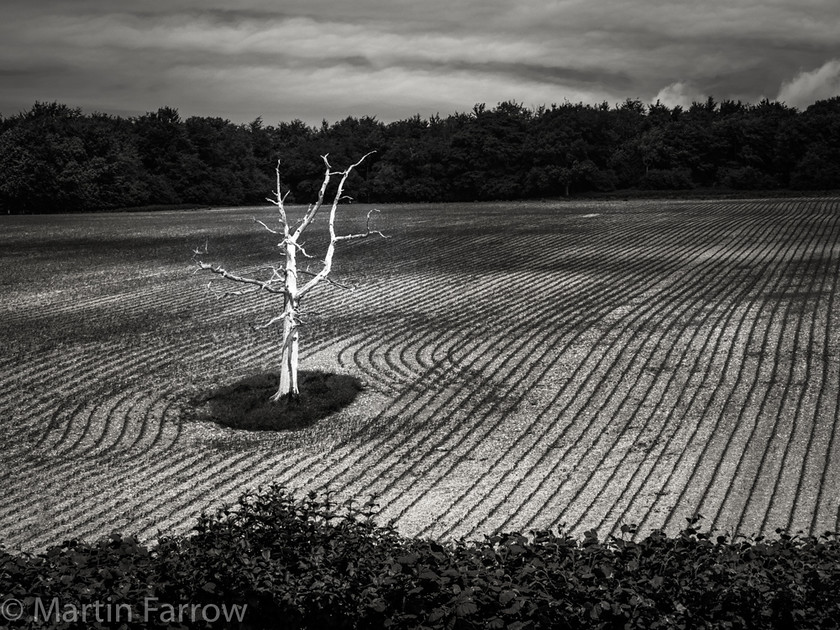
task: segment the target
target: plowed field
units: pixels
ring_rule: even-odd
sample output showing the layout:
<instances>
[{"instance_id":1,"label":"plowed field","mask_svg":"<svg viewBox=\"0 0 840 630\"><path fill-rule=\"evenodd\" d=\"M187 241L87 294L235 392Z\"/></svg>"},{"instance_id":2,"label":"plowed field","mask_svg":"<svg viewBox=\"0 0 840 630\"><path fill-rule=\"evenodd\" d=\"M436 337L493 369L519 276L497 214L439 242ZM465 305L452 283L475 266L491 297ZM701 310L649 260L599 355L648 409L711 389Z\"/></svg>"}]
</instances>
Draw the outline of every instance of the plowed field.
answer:
<instances>
[{"instance_id":1,"label":"plowed field","mask_svg":"<svg viewBox=\"0 0 840 630\"><path fill-rule=\"evenodd\" d=\"M386 519L408 534L453 537L563 525L578 534L593 528L605 536L626 522L675 532L694 512L704 515L700 525L739 533L772 532L778 527L814 533L840 529L840 199L583 202L382 207L379 225L392 238L349 243L336 254L337 279L358 285L353 292L325 286L310 297L301 341L302 369L324 369L357 375L367 388L351 406L307 429L274 434L242 433L193 420L185 410L196 391L275 369L277 330L252 330L277 312L272 296L218 300L206 291L207 276L192 275L191 250L208 245L205 259L250 272L278 256L271 236L250 221L272 215L270 208L144 214L0 217L0 430L0 542L13 549L37 549L69 537L95 537L117 529L149 537L186 531L199 513L236 498L244 488L275 480L306 489L333 489L342 497L377 495ZM345 231L367 208L349 206Z\"/></svg>"}]
</instances>

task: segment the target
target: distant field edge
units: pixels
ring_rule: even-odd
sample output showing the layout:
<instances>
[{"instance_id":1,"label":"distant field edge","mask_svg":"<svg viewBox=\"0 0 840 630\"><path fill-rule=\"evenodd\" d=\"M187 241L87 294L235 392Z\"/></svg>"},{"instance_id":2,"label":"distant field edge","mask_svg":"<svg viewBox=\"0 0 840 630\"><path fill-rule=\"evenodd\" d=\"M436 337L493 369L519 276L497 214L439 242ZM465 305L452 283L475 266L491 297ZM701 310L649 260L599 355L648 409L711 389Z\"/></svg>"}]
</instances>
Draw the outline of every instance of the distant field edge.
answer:
<instances>
[{"instance_id":1,"label":"distant field edge","mask_svg":"<svg viewBox=\"0 0 840 630\"><path fill-rule=\"evenodd\" d=\"M368 200L358 203L386 205L419 205L442 206L456 204L482 204L542 202L571 203L580 201L655 200L660 201L665 200L682 201L711 200L802 199L813 199L830 198L840 196L840 188L829 190L804 190L782 189L744 190L717 188L702 188L677 190L654 190L624 189L607 192L587 192L575 194L568 197L542 197L507 199L500 199L428 201L384 201ZM168 211L194 211L227 208L248 208L261 206L261 204L219 205L200 203L186 203L182 204L156 204L130 207L104 208L70 212L16 212L9 209L0 214L15 215L38 214L42 215L59 214L124 213L134 213Z\"/></svg>"}]
</instances>

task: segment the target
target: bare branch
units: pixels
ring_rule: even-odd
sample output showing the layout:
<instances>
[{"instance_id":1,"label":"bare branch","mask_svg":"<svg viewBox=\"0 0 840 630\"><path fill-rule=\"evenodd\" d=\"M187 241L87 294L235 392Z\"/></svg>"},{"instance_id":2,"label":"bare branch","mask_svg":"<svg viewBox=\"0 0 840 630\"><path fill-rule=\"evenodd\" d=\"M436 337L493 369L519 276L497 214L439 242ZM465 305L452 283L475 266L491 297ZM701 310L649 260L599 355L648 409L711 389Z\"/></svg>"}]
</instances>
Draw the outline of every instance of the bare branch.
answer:
<instances>
[{"instance_id":1,"label":"bare branch","mask_svg":"<svg viewBox=\"0 0 840 630\"><path fill-rule=\"evenodd\" d=\"M374 208L367 213L366 232L362 233L353 234L338 236L335 237L336 241L342 241L366 238L373 234L379 235L381 237L387 239L388 237L379 230L372 230L370 226L371 218L371 214L374 212L380 212L378 209Z\"/></svg>"},{"instance_id":2,"label":"bare branch","mask_svg":"<svg viewBox=\"0 0 840 630\"><path fill-rule=\"evenodd\" d=\"M339 282L333 279L329 276L326 276L322 279L333 285L344 289L351 290L355 290L357 287L351 285L347 285ZM313 272L307 270L299 269L297 273L302 273L311 277L315 277L320 274Z\"/></svg>"},{"instance_id":3,"label":"bare branch","mask_svg":"<svg viewBox=\"0 0 840 630\"><path fill-rule=\"evenodd\" d=\"M356 162L343 171L330 209L328 222L329 226L330 242L323 260L323 267L320 272L310 279L298 292L299 299L330 274L336 243L340 240L350 240L354 238L362 238L361 235L350 235L346 237L337 237L335 230L335 218L338 205L343 195L344 186L353 169L363 162L369 156L376 151L371 151L363 156ZM328 168L325 185L330 175L329 164L326 154L323 158ZM367 215L368 230L365 236L373 232L369 229L371 210ZM301 231L299 227L295 234L296 237Z\"/></svg>"},{"instance_id":4,"label":"bare branch","mask_svg":"<svg viewBox=\"0 0 840 630\"><path fill-rule=\"evenodd\" d=\"M287 216L285 210L284 203L290 191L287 191L285 195L281 194L280 165L280 160L278 159L275 169L276 179L276 188L275 193L276 199L273 203L277 206L280 214L280 220L283 227L284 234L288 234L288 225Z\"/></svg>"},{"instance_id":5,"label":"bare branch","mask_svg":"<svg viewBox=\"0 0 840 630\"><path fill-rule=\"evenodd\" d=\"M300 236L311 223L322 207L325 194L332 175L331 168L327 158L328 154L322 156L326 169L318 195L316 202L310 205L304 217L295 229L292 238L296 243Z\"/></svg>"},{"instance_id":6,"label":"bare branch","mask_svg":"<svg viewBox=\"0 0 840 630\"><path fill-rule=\"evenodd\" d=\"M273 325L284 320L284 315L282 314L272 318L272 319L267 322L263 324L252 324L251 327L255 330L259 330L271 327Z\"/></svg>"},{"instance_id":7,"label":"bare branch","mask_svg":"<svg viewBox=\"0 0 840 630\"><path fill-rule=\"evenodd\" d=\"M285 291L278 289L272 286L274 280L265 281L253 278L236 275L229 272L220 266L214 266L210 264L199 261L197 262L199 269L210 271L226 279L236 282L255 285L259 288L271 293L281 294Z\"/></svg>"},{"instance_id":8,"label":"bare branch","mask_svg":"<svg viewBox=\"0 0 840 630\"><path fill-rule=\"evenodd\" d=\"M351 285L346 285L335 280L328 276L324 279L329 283L335 286L343 289L352 291L356 289L356 287Z\"/></svg>"},{"instance_id":9,"label":"bare branch","mask_svg":"<svg viewBox=\"0 0 840 630\"><path fill-rule=\"evenodd\" d=\"M262 221L255 218L252 218L254 222L259 224L263 227L269 232L276 235L280 233L279 232L273 229L268 226Z\"/></svg>"},{"instance_id":10,"label":"bare branch","mask_svg":"<svg viewBox=\"0 0 840 630\"><path fill-rule=\"evenodd\" d=\"M352 170L357 167L368 157L377 151L370 151L348 167L342 171L333 171L328 159L328 153L321 156L326 168L323 181L315 204L310 206L308 211L304 218L294 231L293 239L296 241L303 232L313 220L322 207L327 188L332 176L341 176L337 192L332 204L331 211L331 221L334 220L334 214L337 205L342 198L344 185Z\"/></svg>"},{"instance_id":11,"label":"bare branch","mask_svg":"<svg viewBox=\"0 0 840 630\"><path fill-rule=\"evenodd\" d=\"M222 299L231 296L241 296L259 292L261 289L257 287L235 291L221 291L214 288L211 281L207 285L207 290L215 295L216 299Z\"/></svg>"},{"instance_id":12,"label":"bare branch","mask_svg":"<svg viewBox=\"0 0 840 630\"><path fill-rule=\"evenodd\" d=\"M314 256L307 253L303 246L290 238L286 242L291 244L307 258L314 259Z\"/></svg>"}]
</instances>

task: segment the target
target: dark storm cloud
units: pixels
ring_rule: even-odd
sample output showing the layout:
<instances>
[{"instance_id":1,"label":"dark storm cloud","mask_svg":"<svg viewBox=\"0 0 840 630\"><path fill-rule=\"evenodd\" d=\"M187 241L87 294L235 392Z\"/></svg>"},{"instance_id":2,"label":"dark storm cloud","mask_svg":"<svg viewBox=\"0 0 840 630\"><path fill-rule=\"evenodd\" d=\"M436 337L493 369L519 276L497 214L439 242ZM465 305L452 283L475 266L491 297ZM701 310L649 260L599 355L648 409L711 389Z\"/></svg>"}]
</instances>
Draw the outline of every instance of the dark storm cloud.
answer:
<instances>
[{"instance_id":1,"label":"dark storm cloud","mask_svg":"<svg viewBox=\"0 0 840 630\"><path fill-rule=\"evenodd\" d=\"M151 0L141 3L106 0L46 0L38 3L6 0L0 34L0 112L9 113L28 107L35 100L57 100L93 109L140 112L171 104L186 114L222 115L241 122L262 115L267 121L300 117L311 122L367 113L385 119L469 109L474 103L513 100L532 106L564 101L617 102L627 97L686 104L709 96L747 100L784 97L797 107L836 89L840 51L840 5L833 0L708 0L704 2L644 0L414 0L305 0L249 0L234 7L218 0Z\"/></svg>"}]
</instances>

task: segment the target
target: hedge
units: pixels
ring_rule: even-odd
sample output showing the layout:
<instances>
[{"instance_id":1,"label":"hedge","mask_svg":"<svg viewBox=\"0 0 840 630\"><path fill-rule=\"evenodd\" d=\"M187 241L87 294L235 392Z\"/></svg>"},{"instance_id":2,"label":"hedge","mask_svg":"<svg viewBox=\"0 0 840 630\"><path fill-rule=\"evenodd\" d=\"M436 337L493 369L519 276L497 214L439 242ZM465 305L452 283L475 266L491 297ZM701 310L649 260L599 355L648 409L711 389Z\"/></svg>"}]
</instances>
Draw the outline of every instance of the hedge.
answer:
<instances>
[{"instance_id":1,"label":"hedge","mask_svg":"<svg viewBox=\"0 0 840 630\"><path fill-rule=\"evenodd\" d=\"M695 516L676 537L656 530L641 538L633 526L623 526L621 535L601 540L591 531L581 539L560 531L496 534L477 541L442 542L407 537L375 523L376 504L337 504L328 493L299 496L277 484L244 494L235 505L201 517L189 536L164 538L148 546L133 537L115 534L95 542L68 541L37 554L10 553L0 546L0 611L11 628L405 628L490 629L561 628L837 628L840 621L840 543L835 532L816 537L778 531L775 537L734 537L701 531Z\"/></svg>"}]
</instances>

